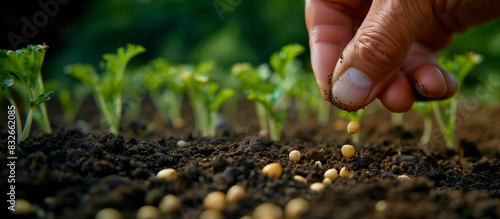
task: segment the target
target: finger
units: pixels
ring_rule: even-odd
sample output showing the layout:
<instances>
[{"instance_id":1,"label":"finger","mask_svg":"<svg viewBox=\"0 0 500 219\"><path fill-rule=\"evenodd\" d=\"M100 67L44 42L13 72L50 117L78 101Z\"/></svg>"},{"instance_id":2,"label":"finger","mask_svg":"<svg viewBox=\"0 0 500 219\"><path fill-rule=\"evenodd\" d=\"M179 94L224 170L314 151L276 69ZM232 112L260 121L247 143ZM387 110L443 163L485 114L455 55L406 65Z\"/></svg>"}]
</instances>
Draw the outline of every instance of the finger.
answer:
<instances>
[{"instance_id":1,"label":"finger","mask_svg":"<svg viewBox=\"0 0 500 219\"><path fill-rule=\"evenodd\" d=\"M405 112L411 109L413 104L414 100L413 92L409 83L409 82L403 72L399 72L389 86L388 86L382 91L378 97L383 105L389 110L393 112Z\"/></svg>"}]
</instances>

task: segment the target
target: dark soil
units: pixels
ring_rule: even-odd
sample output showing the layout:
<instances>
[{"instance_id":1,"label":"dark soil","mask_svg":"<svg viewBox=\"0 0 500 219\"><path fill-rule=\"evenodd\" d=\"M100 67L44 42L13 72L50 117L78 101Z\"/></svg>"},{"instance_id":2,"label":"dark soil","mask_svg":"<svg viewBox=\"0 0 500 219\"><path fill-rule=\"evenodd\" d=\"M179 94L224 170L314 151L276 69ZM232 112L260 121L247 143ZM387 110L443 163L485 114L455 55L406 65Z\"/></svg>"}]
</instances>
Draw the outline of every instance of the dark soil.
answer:
<instances>
[{"instance_id":1,"label":"dark soil","mask_svg":"<svg viewBox=\"0 0 500 219\"><path fill-rule=\"evenodd\" d=\"M105 134L95 125L97 120L93 106L89 105L87 109L79 113L79 117L90 124L91 130L83 129L81 125L64 126L58 113L51 113L56 132L52 134L42 134L35 132L28 140L17 145L16 180L16 198L29 200L37 210L31 215L17 215L16 218L94 218L97 211L107 207L117 208L127 218L135 218L136 211L143 205L157 205L162 197L168 194L174 194L182 200L182 208L177 212L164 218L197 218L203 210L202 202L206 194L216 190L225 192L235 183L247 188L248 196L238 203L228 206L225 212L225 218L238 218L250 214L259 203L271 202L283 207L291 198L302 197L310 201L312 207L302 218L500 218L500 107L486 107L469 113L460 124L457 138L460 146L456 153L444 150L444 142L438 136L428 145L417 145L422 125L416 113L408 113L402 126L394 127L387 112L378 107L369 110L362 122L361 143L354 145L357 149L356 156L350 159L343 158L340 151L342 145L350 142L349 136L330 127L319 128L312 118L306 122L300 122L292 118L286 128L283 140L276 142L257 136L258 129L252 105L244 106L231 126L227 125L220 129L216 138L202 138L192 131L190 112L185 113L187 126L179 130L167 125L150 109L143 109L141 120L123 121L122 135ZM331 167L339 169L346 165L355 171L353 178L337 178L321 192L310 191L309 186L293 179L293 175L302 175L310 183L322 181L324 172ZM264 176L261 170L263 166L272 162L278 162L285 168L281 179L270 179ZM163 168L175 168L179 174L178 181L170 182L156 179L155 174ZM0 186L5 193L9 191L7 181L9 169L4 167L1 174ZM293 148L302 152L302 158L296 164L288 160L288 154ZM0 144L6 145L7 128L3 124ZM1 152L0 163L8 164L5 145ZM397 176L404 174L411 176L411 181L398 181ZM382 200L388 205L385 209L375 208L376 203ZM186 140L189 146L177 147L177 140ZM5 206L2 215L11 215ZM322 167L315 165L315 161L321 161Z\"/></svg>"}]
</instances>

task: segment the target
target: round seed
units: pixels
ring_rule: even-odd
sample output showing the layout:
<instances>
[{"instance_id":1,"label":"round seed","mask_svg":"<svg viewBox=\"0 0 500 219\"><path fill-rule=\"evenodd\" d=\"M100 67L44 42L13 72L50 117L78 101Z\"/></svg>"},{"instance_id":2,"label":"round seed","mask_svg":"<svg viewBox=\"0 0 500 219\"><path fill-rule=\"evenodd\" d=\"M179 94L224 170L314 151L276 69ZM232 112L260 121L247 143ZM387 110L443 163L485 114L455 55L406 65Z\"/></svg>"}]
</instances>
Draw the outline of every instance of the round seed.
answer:
<instances>
[{"instance_id":1,"label":"round seed","mask_svg":"<svg viewBox=\"0 0 500 219\"><path fill-rule=\"evenodd\" d=\"M325 171L324 176L326 178L328 178L333 181L337 176L338 178L338 171L334 168L330 168L332 169L327 169L329 170Z\"/></svg>"},{"instance_id":2,"label":"round seed","mask_svg":"<svg viewBox=\"0 0 500 219\"><path fill-rule=\"evenodd\" d=\"M254 219L278 219L282 218L283 214L283 210L278 206L276 204L270 203L265 203L261 204L255 208L252 215Z\"/></svg>"},{"instance_id":3,"label":"round seed","mask_svg":"<svg viewBox=\"0 0 500 219\"><path fill-rule=\"evenodd\" d=\"M323 183L319 182L316 182L310 185L310 187L311 190L318 192L324 189L325 185Z\"/></svg>"},{"instance_id":4,"label":"round seed","mask_svg":"<svg viewBox=\"0 0 500 219\"><path fill-rule=\"evenodd\" d=\"M173 213L179 210L181 205L181 202L179 198L174 195L170 194L165 196L161 199L161 200L159 204L159 208L162 213L167 214Z\"/></svg>"},{"instance_id":5,"label":"round seed","mask_svg":"<svg viewBox=\"0 0 500 219\"><path fill-rule=\"evenodd\" d=\"M205 210L200 214L199 219L224 219L224 216L219 212L215 210Z\"/></svg>"},{"instance_id":6,"label":"round seed","mask_svg":"<svg viewBox=\"0 0 500 219\"><path fill-rule=\"evenodd\" d=\"M185 126L185 123L183 119L181 118L177 118L172 121L172 125L175 129L179 129Z\"/></svg>"},{"instance_id":7,"label":"round seed","mask_svg":"<svg viewBox=\"0 0 500 219\"><path fill-rule=\"evenodd\" d=\"M322 182L324 185L331 185L332 184L332 180L329 178L324 178Z\"/></svg>"},{"instance_id":8,"label":"round seed","mask_svg":"<svg viewBox=\"0 0 500 219\"><path fill-rule=\"evenodd\" d=\"M383 200L379 200L381 201L377 201L375 205L375 210L378 211L384 211L387 207L388 204L387 201Z\"/></svg>"},{"instance_id":9,"label":"round seed","mask_svg":"<svg viewBox=\"0 0 500 219\"><path fill-rule=\"evenodd\" d=\"M318 167L318 168L322 168L322 164L321 161L316 161L314 165Z\"/></svg>"},{"instance_id":10,"label":"round seed","mask_svg":"<svg viewBox=\"0 0 500 219\"><path fill-rule=\"evenodd\" d=\"M289 158L291 161L296 162L296 161L300 160L301 156L301 153L297 150L292 150L289 154Z\"/></svg>"},{"instance_id":11,"label":"round seed","mask_svg":"<svg viewBox=\"0 0 500 219\"><path fill-rule=\"evenodd\" d=\"M345 178L349 178L353 176L353 172L350 168L344 167L342 167L340 171L339 176Z\"/></svg>"},{"instance_id":12,"label":"round seed","mask_svg":"<svg viewBox=\"0 0 500 219\"><path fill-rule=\"evenodd\" d=\"M121 219L123 218L121 213L117 210L113 208L105 208L98 211L95 217L95 219Z\"/></svg>"},{"instance_id":13,"label":"round seed","mask_svg":"<svg viewBox=\"0 0 500 219\"><path fill-rule=\"evenodd\" d=\"M32 204L28 201L24 199L18 199L15 204L15 209L14 213L16 214L23 215L28 215L32 213L33 212L33 208Z\"/></svg>"},{"instance_id":14,"label":"round seed","mask_svg":"<svg viewBox=\"0 0 500 219\"><path fill-rule=\"evenodd\" d=\"M293 180L296 180L305 184L307 184L307 180L303 177L299 175L295 175L293 178L295 179Z\"/></svg>"},{"instance_id":15,"label":"round seed","mask_svg":"<svg viewBox=\"0 0 500 219\"><path fill-rule=\"evenodd\" d=\"M203 204L205 209L209 210L213 210L221 212L224 212L226 205L226 198L224 193L219 191L215 191L210 193L204 198Z\"/></svg>"},{"instance_id":16,"label":"round seed","mask_svg":"<svg viewBox=\"0 0 500 219\"><path fill-rule=\"evenodd\" d=\"M226 199L228 203L235 203L245 198L246 196L246 191L244 187L240 185L234 185L227 191L226 195Z\"/></svg>"},{"instance_id":17,"label":"round seed","mask_svg":"<svg viewBox=\"0 0 500 219\"><path fill-rule=\"evenodd\" d=\"M177 143L177 147L184 147L188 145L188 143L184 140L178 140Z\"/></svg>"},{"instance_id":18,"label":"round seed","mask_svg":"<svg viewBox=\"0 0 500 219\"><path fill-rule=\"evenodd\" d=\"M277 179L281 177L283 170L282 166L278 163L271 163L267 165L262 169L262 170L265 175L270 178L274 178Z\"/></svg>"},{"instance_id":19,"label":"round seed","mask_svg":"<svg viewBox=\"0 0 500 219\"><path fill-rule=\"evenodd\" d=\"M291 200L286 204L284 212L285 212L285 218L293 219L298 218L310 210L310 202L303 198L298 197L300 198L295 198Z\"/></svg>"},{"instance_id":20,"label":"round seed","mask_svg":"<svg viewBox=\"0 0 500 219\"><path fill-rule=\"evenodd\" d=\"M410 181L411 179L410 177L404 174L402 175L397 176L397 180L401 182L403 182Z\"/></svg>"},{"instance_id":21,"label":"round seed","mask_svg":"<svg viewBox=\"0 0 500 219\"><path fill-rule=\"evenodd\" d=\"M173 181L177 180L177 173L175 169L171 168L167 168L158 172L156 176L157 178L166 180L167 181Z\"/></svg>"},{"instance_id":22,"label":"round seed","mask_svg":"<svg viewBox=\"0 0 500 219\"><path fill-rule=\"evenodd\" d=\"M258 135L262 137L270 137L270 133L269 130L265 129L263 129L259 131Z\"/></svg>"},{"instance_id":23,"label":"round seed","mask_svg":"<svg viewBox=\"0 0 500 219\"><path fill-rule=\"evenodd\" d=\"M139 219L159 219L161 214L160 213L159 209L157 207L149 205L147 205L142 207L137 211L136 218Z\"/></svg>"},{"instance_id":24,"label":"round seed","mask_svg":"<svg viewBox=\"0 0 500 219\"><path fill-rule=\"evenodd\" d=\"M345 145L341 148L341 152L344 157L349 159L350 158L354 157L355 153L355 148L351 145L345 144L347 145Z\"/></svg>"},{"instance_id":25,"label":"round seed","mask_svg":"<svg viewBox=\"0 0 500 219\"><path fill-rule=\"evenodd\" d=\"M357 133L359 131L360 125L358 121L350 121L347 126L347 133L351 135Z\"/></svg>"}]
</instances>

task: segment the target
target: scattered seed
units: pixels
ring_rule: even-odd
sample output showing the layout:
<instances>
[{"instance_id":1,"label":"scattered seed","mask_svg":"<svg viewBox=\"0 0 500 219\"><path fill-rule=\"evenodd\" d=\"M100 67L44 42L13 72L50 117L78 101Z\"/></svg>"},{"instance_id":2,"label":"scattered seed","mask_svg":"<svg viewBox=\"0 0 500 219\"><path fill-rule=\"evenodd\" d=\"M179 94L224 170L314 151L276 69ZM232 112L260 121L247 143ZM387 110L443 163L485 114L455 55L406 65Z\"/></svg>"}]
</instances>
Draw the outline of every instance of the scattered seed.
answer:
<instances>
[{"instance_id":1,"label":"scattered seed","mask_svg":"<svg viewBox=\"0 0 500 219\"><path fill-rule=\"evenodd\" d=\"M105 208L98 211L95 217L95 219L122 219L123 217L121 213L117 210L114 208Z\"/></svg>"},{"instance_id":2,"label":"scattered seed","mask_svg":"<svg viewBox=\"0 0 500 219\"><path fill-rule=\"evenodd\" d=\"M360 125L358 121L350 121L347 126L347 133L351 135L357 133L359 131Z\"/></svg>"},{"instance_id":3,"label":"scattered seed","mask_svg":"<svg viewBox=\"0 0 500 219\"><path fill-rule=\"evenodd\" d=\"M181 206L181 202L179 198L174 195L170 194L165 196L161 199L161 200L159 204L159 208L162 213L167 214L173 213L179 210Z\"/></svg>"},{"instance_id":4,"label":"scattered seed","mask_svg":"<svg viewBox=\"0 0 500 219\"><path fill-rule=\"evenodd\" d=\"M306 199L299 197L300 198L295 198L291 200L286 204L284 212L285 212L285 218L293 219L298 218L300 218L302 215L310 210L310 203Z\"/></svg>"},{"instance_id":5,"label":"scattered seed","mask_svg":"<svg viewBox=\"0 0 500 219\"><path fill-rule=\"evenodd\" d=\"M16 200L15 210L14 213L20 215L28 215L32 213L33 212L33 208L32 204L28 201L24 199L20 199Z\"/></svg>"},{"instance_id":6,"label":"scattered seed","mask_svg":"<svg viewBox=\"0 0 500 219\"><path fill-rule=\"evenodd\" d=\"M325 177L322 182L324 185L331 185L332 184L332 180L329 178L327 178Z\"/></svg>"},{"instance_id":7,"label":"scattered seed","mask_svg":"<svg viewBox=\"0 0 500 219\"><path fill-rule=\"evenodd\" d=\"M161 214L160 213L159 209L157 207L149 205L147 205L142 207L137 211L136 218L139 219L159 219Z\"/></svg>"},{"instance_id":8,"label":"scattered seed","mask_svg":"<svg viewBox=\"0 0 500 219\"><path fill-rule=\"evenodd\" d=\"M272 203L263 203L256 207L253 212L252 217L255 219L278 219L282 218L283 214L283 210L277 205Z\"/></svg>"},{"instance_id":9,"label":"scattered seed","mask_svg":"<svg viewBox=\"0 0 500 219\"><path fill-rule=\"evenodd\" d=\"M406 182L411 180L412 179L408 176L404 174L402 175L397 176L397 180L401 182Z\"/></svg>"},{"instance_id":10,"label":"scattered seed","mask_svg":"<svg viewBox=\"0 0 500 219\"><path fill-rule=\"evenodd\" d=\"M244 216L239 219L252 219L252 217L247 215L248 216Z\"/></svg>"},{"instance_id":11,"label":"scattered seed","mask_svg":"<svg viewBox=\"0 0 500 219\"><path fill-rule=\"evenodd\" d=\"M173 181L177 180L177 173L175 169L171 168L167 168L158 172L156 176L157 178L166 180L167 181Z\"/></svg>"},{"instance_id":12,"label":"scattered seed","mask_svg":"<svg viewBox=\"0 0 500 219\"><path fill-rule=\"evenodd\" d=\"M375 210L378 211L384 211L387 207L388 203L387 205L387 201L383 200L380 200L376 202L375 206Z\"/></svg>"},{"instance_id":13,"label":"scattered seed","mask_svg":"<svg viewBox=\"0 0 500 219\"><path fill-rule=\"evenodd\" d=\"M314 165L318 167L318 168L322 168L322 164L321 161L316 161Z\"/></svg>"},{"instance_id":14,"label":"scattered seed","mask_svg":"<svg viewBox=\"0 0 500 219\"><path fill-rule=\"evenodd\" d=\"M278 179L281 177L283 170L282 166L278 163L269 163L271 164L267 164L262 170L264 174L266 174L267 177L272 178Z\"/></svg>"},{"instance_id":15,"label":"scattered seed","mask_svg":"<svg viewBox=\"0 0 500 219\"><path fill-rule=\"evenodd\" d=\"M341 152L344 157L349 159L350 158L354 157L355 153L355 148L351 145L345 144L347 145L345 145L341 148Z\"/></svg>"},{"instance_id":16,"label":"scattered seed","mask_svg":"<svg viewBox=\"0 0 500 219\"><path fill-rule=\"evenodd\" d=\"M227 191L226 196L226 201L229 203L235 203L245 198L246 196L246 191L244 187L240 185L234 185Z\"/></svg>"},{"instance_id":17,"label":"scattered seed","mask_svg":"<svg viewBox=\"0 0 500 219\"><path fill-rule=\"evenodd\" d=\"M310 185L310 187L311 190L318 192L323 190L325 186L323 183L320 182L316 182Z\"/></svg>"},{"instance_id":18,"label":"scattered seed","mask_svg":"<svg viewBox=\"0 0 500 219\"><path fill-rule=\"evenodd\" d=\"M296 180L305 184L307 184L307 180L303 177L299 175L295 175L293 178L295 179L293 180Z\"/></svg>"},{"instance_id":19,"label":"scattered seed","mask_svg":"<svg viewBox=\"0 0 500 219\"><path fill-rule=\"evenodd\" d=\"M213 210L205 210L200 214L199 219L224 219L224 217L219 211Z\"/></svg>"},{"instance_id":20,"label":"scattered seed","mask_svg":"<svg viewBox=\"0 0 500 219\"><path fill-rule=\"evenodd\" d=\"M301 153L297 150L292 150L289 154L289 159L294 162L299 161L301 157Z\"/></svg>"},{"instance_id":21,"label":"scattered seed","mask_svg":"<svg viewBox=\"0 0 500 219\"><path fill-rule=\"evenodd\" d=\"M325 171L324 176L326 178L328 178L333 181L335 178L339 176L338 173L338 171L334 168L330 168L332 169L327 169L329 170Z\"/></svg>"},{"instance_id":22,"label":"scattered seed","mask_svg":"<svg viewBox=\"0 0 500 219\"><path fill-rule=\"evenodd\" d=\"M339 120L341 119L337 120L333 123L333 128L334 130L339 132L343 132L346 126L346 122L343 120Z\"/></svg>"},{"instance_id":23,"label":"scattered seed","mask_svg":"<svg viewBox=\"0 0 500 219\"><path fill-rule=\"evenodd\" d=\"M184 140L180 140L178 141L177 142L177 147L184 147L188 145L188 143Z\"/></svg>"},{"instance_id":24,"label":"scattered seed","mask_svg":"<svg viewBox=\"0 0 500 219\"><path fill-rule=\"evenodd\" d=\"M210 193L204 198L203 204L204 208L208 210L213 210L221 212L223 212L225 211L226 203L226 198L224 193L219 191L215 191Z\"/></svg>"},{"instance_id":25,"label":"scattered seed","mask_svg":"<svg viewBox=\"0 0 500 219\"><path fill-rule=\"evenodd\" d=\"M339 176L345 178L349 178L353 177L353 172L350 168L346 167L342 167L340 171Z\"/></svg>"}]
</instances>

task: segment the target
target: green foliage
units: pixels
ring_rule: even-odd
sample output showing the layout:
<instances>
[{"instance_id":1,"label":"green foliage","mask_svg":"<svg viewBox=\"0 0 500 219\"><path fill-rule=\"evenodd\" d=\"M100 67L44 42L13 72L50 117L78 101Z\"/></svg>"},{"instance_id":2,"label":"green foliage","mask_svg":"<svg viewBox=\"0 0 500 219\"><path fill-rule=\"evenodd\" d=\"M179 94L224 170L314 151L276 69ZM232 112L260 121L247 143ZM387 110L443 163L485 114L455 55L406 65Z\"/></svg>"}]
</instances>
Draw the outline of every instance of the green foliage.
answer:
<instances>
[{"instance_id":1,"label":"green foliage","mask_svg":"<svg viewBox=\"0 0 500 219\"><path fill-rule=\"evenodd\" d=\"M51 89L49 90L54 90L56 98L58 101L63 111L64 119L67 124L72 124L76 117L77 112L83 103L85 99L89 94L89 90L81 84L77 84L70 86L72 87L64 86L60 81L52 80L47 82L45 87Z\"/></svg>"},{"instance_id":2,"label":"green foliage","mask_svg":"<svg viewBox=\"0 0 500 219\"><path fill-rule=\"evenodd\" d=\"M126 48L122 47L118 49L116 54L106 54L102 56L104 60L99 64L102 70L102 74L98 74L94 66L87 64L73 64L65 67L65 72L75 77L88 87L93 95L101 115L101 117L109 127L110 132L116 134L119 132L119 128L122 110L122 97L124 78L125 69L130 59L139 54L145 52L145 48L139 45L128 44Z\"/></svg>"},{"instance_id":3,"label":"green foliage","mask_svg":"<svg viewBox=\"0 0 500 219\"><path fill-rule=\"evenodd\" d=\"M14 51L10 50L0 50L0 78L2 82L1 87L3 96L16 108L16 112L18 141L25 140L29 135L33 118L37 122L44 132L50 133L51 129L45 105L45 103L53 96L54 92L52 91L45 92L42 78L41 69L45 54L48 46L44 44L42 45L29 45L22 49ZM28 109L25 120L24 129L21 123L18 105L11 92L11 89L15 89L26 109Z\"/></svg>"},{"instance_id":4,"label":"green foliage","mask_svg":"<svg viewBox=\"0 0 500 219\"><path fill-rule=\"evenodd\" d=\"M423 130L419 143L423 145L427 144L430 140L432 136L432 119L433 103L431 102L415 102L413 105L412 109L416 111L422 116L424 125L423 126Z\"/></svg>"}]
</instances>

